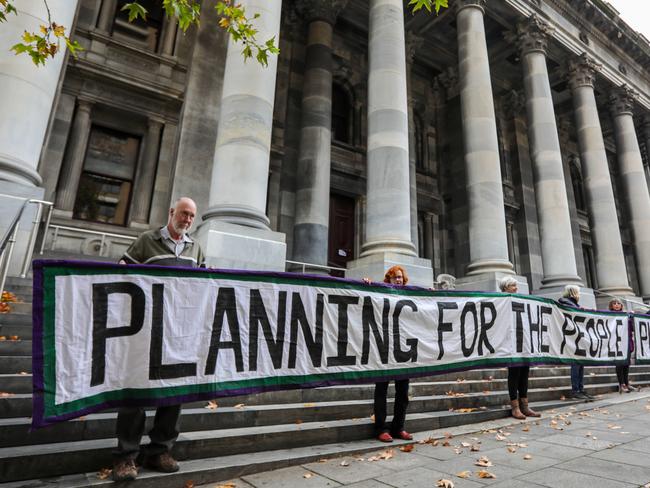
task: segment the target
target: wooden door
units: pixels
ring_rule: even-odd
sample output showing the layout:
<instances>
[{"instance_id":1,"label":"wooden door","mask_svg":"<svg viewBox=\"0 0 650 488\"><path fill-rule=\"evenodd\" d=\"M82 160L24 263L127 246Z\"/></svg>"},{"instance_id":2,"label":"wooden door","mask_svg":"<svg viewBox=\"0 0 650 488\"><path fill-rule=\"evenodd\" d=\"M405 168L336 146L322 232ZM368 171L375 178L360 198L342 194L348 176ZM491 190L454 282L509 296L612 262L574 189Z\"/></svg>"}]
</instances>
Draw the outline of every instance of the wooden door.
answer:
<instances>
[{"instance_id":1,"label":"wooden door","mask_svg":"<svg viewBox=\"0 0 650 488\"><path fill-rule=\"evenodd\" d=\"M345 268L348 261L354 259L355 216L355 199L335 194L331 194L330 199L329 226L328 257L328 265L331 266ZM334 271L330 273L334 276L344 276L343 272L338 271Z\"/></svg>"}]
</instances>

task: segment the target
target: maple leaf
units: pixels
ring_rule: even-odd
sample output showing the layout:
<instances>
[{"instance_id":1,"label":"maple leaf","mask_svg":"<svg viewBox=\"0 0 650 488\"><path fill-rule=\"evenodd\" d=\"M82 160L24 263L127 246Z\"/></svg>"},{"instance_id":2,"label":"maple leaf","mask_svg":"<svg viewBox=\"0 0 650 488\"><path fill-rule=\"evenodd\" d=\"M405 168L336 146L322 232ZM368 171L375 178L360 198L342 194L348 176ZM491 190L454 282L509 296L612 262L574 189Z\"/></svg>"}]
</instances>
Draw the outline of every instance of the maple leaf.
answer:
<instances>
[{"instance_id":1,"label":"maple leaf","mask_svg":"<svg viewBox=\"0 0 650 488\"><path fill-rule=\"evenodd\" d=\"M308 479L313 477L314 476L313 473L306 473L303 475L303 479L304 478Z\"/></svg>"},{"instance_id":2,"label":"maple leaf","mask_svg":"<svg viewBox=\"0 0 650 488\"><path fill-rule=\"evenodd\" d=\"M207 405L205 406L204 407L204 408L212 410L216 410L218 407L218 405L216 401L208 401Z\"/></svg>"},{"instance_id":3,"label":"maple leaf","mask_svg":"<svg viewBox=\"0 0 650 488\"><path fill-rule=\"evenodd\" d=\"M528 432L530 431L530 427L527 425L523 427L522 430L524 432Z\"/></svg>"},{"instance_id":4,"label":"maple leaf","mask_svg":"<svg viewBox=\"0 0 650 488\"><path fill-rule=\"evenodd\" d=\"M298 425L299 425L303 423L304 422L300 419L298 419L294 422Z\"/></svg>"},{"instance_id":5,"label":"maple leaf","mask_svg":"<svg viewBox=\"0 0 650 488\"><path fill-rule=\"evenodd\" d=\"M246 406L245 405L244 403L241 403L236 405L235 404L234 408L241 409L242 409Z\"/></svg>"},{"instance_id":6,"label":"maple leaf","mask_svg":"<svg viewBox=\"0 0 650 488\"><path fill-rule=\"evenodd\" d=\"M350 465L349 461L345 460L343 460L342 462L341 460L340 466L346 467Z\"/></svg>"},{"instance_id":7,"label":"maple leaf","mask_svg":"<svg viewBox=\"0 0 650 488\"><path fill-rule=\"evenodd\" d=\"M439 488L453 488L455 487L454 483L450 480L446 479L439 479L437 482L436 486Z\"/></svg>"},{"instance_id":8,"label":"maple leaf","mask_svg":"<svg viewBox=\"0 0 650 488\"><path fill-rule=\"evenodd\" d=\"M456 475L457 477L465 479L465 478L469 478L471 475L471 471L462 471L458 473L456 473Z\"/></svg>"},{"instance_id":9,"label":"maple leaf","mask_svg":"<svg viewBox=\"0 0 650 488\"><path fill-rule=\"evenodd\" d=\"M408 453L413 451L414 449L414 445L412 444L408 444L410 445L401 446L399 449L403 452L404 452Z\"/></svg>"},{"instance_id":10,"label":"maple leaf","mask_svg":"<svg viewBox=\"0 0 650 488\"><path fill-rule=\"evenodd\" d=\"M188 480L184 483L183 488L194 488L194 482L192 480Z\"/></svg>"},{"instance_id":11,"label":"maple leaf","mask_svg":"<svg viewBox=\"0 0 650 488\"><path fill-rule=\"evenodd\" d=\"M480 451L480 446L477 444L473 444L470 449L471 452L476 452Z\"/></svg>"},{"instance_id":12,"label":"maple leaf","mask_svg":"<svg viewBox=\"0 0 650 488\"><path fill-rule=\"evenodd\" d=\"M528 454L524 455L523 459L526 460L530 460L532 459L532 455Z\"/></svg>"},{"instance_id":13,"label":"maple leaf","mask_svg":"<svg viewBox=\"0 0 650 488\"><path fill-rule=\"evenodd\" d=\"M513 446L508 446L507 449L509 453L514 453L518 450Z\"/></svg>"},{"instance_id":14,"label":"maple leaf","mask_svg":"<svg viewBox=\"0 0 650 488\"><path fill-rule=\"evenodd\" d=\"M97 475L96 475L98 479L103 480L104 480L110 477L112 472L112 469L106 468L101 468Z\"/></svg>"},{"instance_id":15,"label":"maple leaf","mask_svg":"<svg viewBox=\"0 0 650 488\"><path fill-rule=\"evenodd\" d=\"M489 467L493 466L493 463L485 456L483 456L477 460L474 464L478 466L485 467Z\"/></svg>"}]
</instances>

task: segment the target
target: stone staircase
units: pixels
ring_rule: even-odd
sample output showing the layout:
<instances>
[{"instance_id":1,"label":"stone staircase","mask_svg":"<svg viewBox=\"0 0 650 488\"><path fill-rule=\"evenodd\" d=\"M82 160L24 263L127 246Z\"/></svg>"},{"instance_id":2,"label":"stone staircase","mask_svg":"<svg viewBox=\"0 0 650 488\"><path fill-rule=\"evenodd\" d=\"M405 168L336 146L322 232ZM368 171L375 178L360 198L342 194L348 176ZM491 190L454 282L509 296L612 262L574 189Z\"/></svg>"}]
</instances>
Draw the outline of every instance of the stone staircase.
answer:
<instances>
[{"instance_id":1,"label":"stone staircase","mask_svg":"<svg viewBox=\"0 0 650 488\"><path fill-rule=\"evenodd\" d=\"M369 440L372 436L372 401L374 384L274 392L218 399L216 408L207 408L206 402L184 405L181 421L181 434L173 452L181 462L181 471L172 475L143 472L134 485L145 486L181 486L190 479L194 484L219 481L249 473L317 460L325 456L375 449L381 446ZM24 301L13 305L11 314L0 315L0 336L19 336L17 341L0 341L0 483L0 487L35 486L93 486L108 483L97 476L99 469L111 466L111 452L116 444L114 434L116 411L107 411L30 432L31 400L31 284L29 280L10 279L5 287ZM501 368L456 373L412 380L407 429L413 432L432 430L507 417L507 369ZM529 398L534 409L544 410L566 405L571 402L560 399L570 391L569 367L538 367L531 369ZM588 392L595 395L613 392L617 387L614 367L587 367L585 377ZM650 366L637 366L630 371L631 382L638 385L650 385Z\"/></svg>"}]
</instances>

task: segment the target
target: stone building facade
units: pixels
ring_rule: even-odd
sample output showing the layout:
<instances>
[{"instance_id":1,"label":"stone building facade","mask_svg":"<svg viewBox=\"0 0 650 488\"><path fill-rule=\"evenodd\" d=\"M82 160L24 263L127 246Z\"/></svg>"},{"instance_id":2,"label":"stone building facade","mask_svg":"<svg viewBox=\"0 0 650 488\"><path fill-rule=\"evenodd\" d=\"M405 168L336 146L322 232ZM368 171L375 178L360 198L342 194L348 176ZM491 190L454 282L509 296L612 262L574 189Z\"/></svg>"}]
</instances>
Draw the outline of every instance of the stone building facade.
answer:
<instances>
[{"instance_id":1,"label":"stone building facade","mask_svg":"<svg viewBox=\"0 0 650 488\"><path fill-rule=\"evenodd\" d=\"M326 273L325 267L346 268L345 276L380 278L388 264L404 264L418 284L430 286L439 274L453 274L458 288L494 290L502 275L517 275L522 290L555 297L566 283L583 287L586 306L604 302L609 295L650 297L650 204L647 148L650 143L650 44L621 20L604 0L452 0L442 14L410 13L402 0L243 0L249 13L257 12L261 40L276 35L281 51L265 68L241 58L240 51L217 27L213 0L202 1L202 25L183 33L163 15L158 0L142 1L151 13L147 21L129 24L120 10L125 0L52 0L53 10L74 27L74 36L85 49L78 57L50 64L37 82L21 61L0 65L23 95L18 106L5 89L0 102L14 108L0 116L0 193L39 196L56 204L45 248L69 253L119 255L133 235L165 223L168 206L179 196L192 196L199 206L198 235L214 266L280 270L306 269ZM38 9L38 0L25 0L26 8Z\"/></svg>"}]
</instances>

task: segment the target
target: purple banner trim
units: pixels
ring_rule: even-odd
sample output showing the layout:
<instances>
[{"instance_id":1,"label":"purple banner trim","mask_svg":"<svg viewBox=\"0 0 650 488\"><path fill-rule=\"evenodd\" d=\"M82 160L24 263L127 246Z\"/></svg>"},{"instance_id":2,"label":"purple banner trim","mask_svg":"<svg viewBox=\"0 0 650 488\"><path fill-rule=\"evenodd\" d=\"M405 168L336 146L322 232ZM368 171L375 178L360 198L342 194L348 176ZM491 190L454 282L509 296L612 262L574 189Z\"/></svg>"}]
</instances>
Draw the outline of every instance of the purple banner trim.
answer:
<instances>
[{"instance_id":1,"label":"purple banner trim","mask_svg":"<svg viewBox=\"0 0 650 488\"><path fill-rule=\"evenodd\" d=\"M33 411L32 415L33 419L43 419L44 411L44 376L43 323L43 270L42 261L36 260L33 264L33 284L32 317L33 336L32 345L32 370L33 392ZM33 424L32 429L38 425Z\"/></svg>"}]
</instances>

